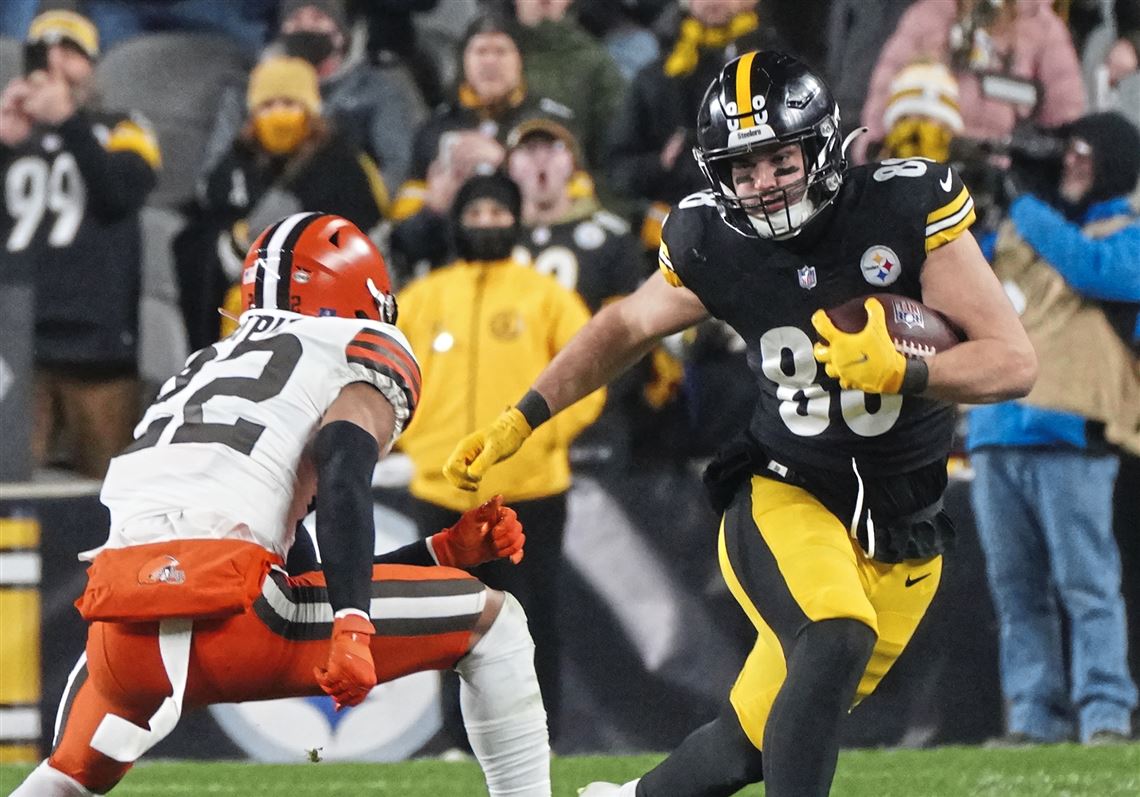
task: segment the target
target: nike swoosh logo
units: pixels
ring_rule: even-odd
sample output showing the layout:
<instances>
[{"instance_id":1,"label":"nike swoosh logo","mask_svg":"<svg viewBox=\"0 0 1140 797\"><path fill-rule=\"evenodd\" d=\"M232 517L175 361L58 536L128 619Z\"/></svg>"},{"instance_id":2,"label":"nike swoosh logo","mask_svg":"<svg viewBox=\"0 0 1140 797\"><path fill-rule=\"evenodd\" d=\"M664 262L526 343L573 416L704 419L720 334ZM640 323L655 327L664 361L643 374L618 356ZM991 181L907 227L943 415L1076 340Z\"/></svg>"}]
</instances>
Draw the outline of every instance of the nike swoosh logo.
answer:
<instances>
[{"instance_id":1,"label":"nike swoosh logo","mask_svg":"<svg viewBox=\"0 0 1140 797\"><path fill-rule=\"evenodd\" d=\"M904 586L908 588L927 578L930 577L931 573L928 573L914 578L907 576Z\"/></svg>"},{"instance_id":2,"label":"nike swoosh logo","mask_svg":"<svg viewBox=\"0 0 1140 797\"><path fill-rule=\"evenodd\" d=\"M949 170L946 175L943 179L939 181L941 188L946 192L950 192L952 184L952 175Z\"/></svg>"}]
</instances>

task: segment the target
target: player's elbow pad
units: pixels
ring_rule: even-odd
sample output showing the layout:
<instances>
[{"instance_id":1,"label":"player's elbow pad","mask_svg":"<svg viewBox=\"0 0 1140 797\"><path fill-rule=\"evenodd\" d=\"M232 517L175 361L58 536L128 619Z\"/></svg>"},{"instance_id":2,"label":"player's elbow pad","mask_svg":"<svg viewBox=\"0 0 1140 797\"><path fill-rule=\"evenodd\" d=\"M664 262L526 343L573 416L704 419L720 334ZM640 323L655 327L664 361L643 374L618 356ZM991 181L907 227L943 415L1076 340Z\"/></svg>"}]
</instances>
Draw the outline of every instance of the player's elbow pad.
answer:
<instances>
[{"instance_id":1,"label":"player's elbow pad","mask_svg":"<svg viewBox=\"0 0 1140 797\"><path fill-rule=\"evenodd\" d=\"M379 447L374 437L358 425L347 421L336 421L321 428L316 437L314 451L318 473L316 534L327 583L329 601L335 611L345 608L356 608L367 611L370 600L371 568L375 538L371 478L379 453Z\"/></svg>"}]
</instances>

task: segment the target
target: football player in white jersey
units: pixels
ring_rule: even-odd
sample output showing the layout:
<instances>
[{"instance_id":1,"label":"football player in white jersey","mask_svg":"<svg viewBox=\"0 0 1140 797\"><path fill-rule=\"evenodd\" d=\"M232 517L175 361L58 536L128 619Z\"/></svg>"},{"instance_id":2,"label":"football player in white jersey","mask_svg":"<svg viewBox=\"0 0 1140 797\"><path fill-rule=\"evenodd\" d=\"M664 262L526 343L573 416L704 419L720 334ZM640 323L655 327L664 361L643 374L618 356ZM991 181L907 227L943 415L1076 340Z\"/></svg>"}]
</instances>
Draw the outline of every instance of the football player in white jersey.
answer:
<instances>
[{"instance_id":1,"label":"football player in white jersey","mask_svg":"<svg viewBox=\"0 0 1140 797\"><path fill-rule=\"evenodd\" d=\"M375 560L371 473L413 416L420 391L420 369L403 335L393 325L397 312L383 258L366 235L343 217L302 212L282 220L259 235L246 258L242 282L244 312L233 335L195 354L165 386L136 429L134 443L113 460L101 494L112 516L107 544L82 556L93 561L79 610L90 623L86 651L75 667L61 703L51 754L14 793L20 797L70 797L104 793L114 787L143 753L172 730L183 710L216 703L329 693L339 709L360 703L375 684L426 669L455 668L463 681L461 700L469 735L492 795L550 796L548 733L525 616L513 596L489 589L460 569L498 558L521 559L523 536L515 515L497 498L465 514L455 526ZM284 567L298 523L314 502L322 569L289 576Z\"/></svg>"}]
</instances>

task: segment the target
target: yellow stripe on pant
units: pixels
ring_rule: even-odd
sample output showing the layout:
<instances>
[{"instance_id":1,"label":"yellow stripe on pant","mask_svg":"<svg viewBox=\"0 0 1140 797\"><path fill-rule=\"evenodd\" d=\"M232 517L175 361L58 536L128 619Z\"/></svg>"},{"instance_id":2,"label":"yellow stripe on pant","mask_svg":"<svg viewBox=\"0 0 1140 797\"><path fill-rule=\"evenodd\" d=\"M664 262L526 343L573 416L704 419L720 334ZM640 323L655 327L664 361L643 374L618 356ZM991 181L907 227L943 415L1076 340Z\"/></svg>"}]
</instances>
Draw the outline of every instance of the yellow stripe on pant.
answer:
<instances>
[{"instance_id":1,"label":"yellow stripe on pant","mask_svg":"<svg viewBox=\"0 0 1140 797\"><path fill-rule=\"evenodd\" d=\"M872 693L908 643L935 594L941 576L941 556L889 565L869 559L850 537L844 524L804 489L760 476L753 476L750 493L742 492L724 514L719 537L719 555L722 574L729 589L757 631L757 641L731 690L730 699L743 728L753 745L762 750L764 728L772 705L786 677L787 653L807 623L847 617L864 623L878 634L874 649L857 691L855 703Z\"/></svg>"},{"instance_id":2,"label":"yellow stripe on pant","mask_svg":"<svg viewBox=\"0 0 1140 797\"><path fill-rule=\"evenodd\" d=\"M0 763L33 763L39 759L41 678L40 657L40 562L39 545L40 529L37 521L26 518L0 518Z\"/></svg>"}]
</instances>

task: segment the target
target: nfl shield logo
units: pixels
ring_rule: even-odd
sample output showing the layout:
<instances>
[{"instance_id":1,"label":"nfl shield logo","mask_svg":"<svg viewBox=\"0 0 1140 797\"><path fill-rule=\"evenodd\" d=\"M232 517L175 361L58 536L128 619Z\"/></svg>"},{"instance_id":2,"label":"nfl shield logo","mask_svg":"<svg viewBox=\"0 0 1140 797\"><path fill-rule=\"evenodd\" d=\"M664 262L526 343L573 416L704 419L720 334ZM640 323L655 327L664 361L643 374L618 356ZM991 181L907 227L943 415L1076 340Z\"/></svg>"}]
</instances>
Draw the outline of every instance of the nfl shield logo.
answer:
<instances>
[{"instance_id":1,"label":"nfl shield logo","mask_svg":"<svg viewBox=\"0 0 1140 797\"><path fill-rule=\"evenodd\" d=\"M894 320L897 326L901 326L905 325L909 330L917 327L925 329L924 319L921 308L916 304L908 302L897 302L894 307Z\"/></svg>"},{"instance_id":2,"label":"nfl shield logo","mask_svg":"<svg viewBox=\"0 0 1140 797\"><path fill-rule=\"evenodd\" d=\"M801 288L809 290L815 287L817 283L817 276L815 267L806 265L797 270L798 282Z\"/></svg>"}]
</instances>

